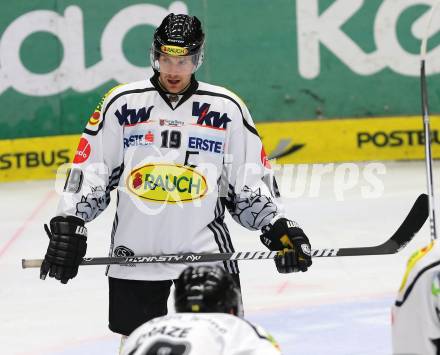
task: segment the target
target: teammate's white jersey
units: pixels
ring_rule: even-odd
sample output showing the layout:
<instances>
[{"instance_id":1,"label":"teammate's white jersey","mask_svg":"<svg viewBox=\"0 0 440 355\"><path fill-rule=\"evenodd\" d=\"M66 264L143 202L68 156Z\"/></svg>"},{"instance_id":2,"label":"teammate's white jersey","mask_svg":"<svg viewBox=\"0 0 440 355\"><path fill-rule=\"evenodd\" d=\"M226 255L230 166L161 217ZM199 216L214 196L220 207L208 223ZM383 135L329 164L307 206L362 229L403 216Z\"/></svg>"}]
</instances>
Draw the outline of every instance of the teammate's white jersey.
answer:
<instances>
[{"instance_id":1,"label":"teammate's white jersey","mask_svg":"<svg viewBox=\"0 0 440 355\"><path fill-rule=\"evenodd\" d=\"M280 350L274 339L262 329L238 317L222 313L179 313L154 319L137 328L127 339L122 350L123 355L155 355L166 354L189 355L281 355Z\"/></svg>"},{"instance_id":2,"label":"teammate's white jersey","mask_svg":"<svg viewBox=\"0 0 440 355\"><path fill-rule=\"evenodd\" d=\"M225 206L236 220L248 229L260 229L281 215L280 207L275 200L274 183L266 155L247 108L237 96L223 88L192 80L188 92L183 95L166 95L154 76L153 79L117 86L105 96L90 119L83 134L57 211L57 215L75 215L88 222L98 216L109 203L111 190L117 187L117 210L112 230L110 256L155 255L194 252L234 252L227 227L224 222ZM109 276L125 279L150 280L175 279L187 265L183 264L132 264L128 266L112 265L109 270ZM231 273L238 273L237 262L225 262L224 267Z\"/></svg>"},{"instance_id":3,"label":"teammate's white jersey","mask_svg":"<svg viewBox=\"0 0 440 355\"><path fill-rule=\"evenodd\" d=\"M394 306L392 310L392 333L393 355L436 355L440 354L440 246L432 242L426 247L418 251L412 255L408 262L407 269L405 274Z\"/></svg>"}]
</instances>

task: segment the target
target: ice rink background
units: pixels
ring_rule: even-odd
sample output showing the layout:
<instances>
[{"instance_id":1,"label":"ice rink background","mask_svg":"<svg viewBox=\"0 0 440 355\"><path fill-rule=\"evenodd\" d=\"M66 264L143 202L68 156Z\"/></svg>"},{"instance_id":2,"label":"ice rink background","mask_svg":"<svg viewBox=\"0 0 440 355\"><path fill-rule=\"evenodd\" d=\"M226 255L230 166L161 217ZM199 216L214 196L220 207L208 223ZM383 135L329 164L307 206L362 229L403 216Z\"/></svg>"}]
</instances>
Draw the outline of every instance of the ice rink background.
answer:
<instances>
[{"instance_id":1,"label":"ice rink background","mask_svg":"<svg viewBox=\"0 0 440 355\"><path fill-rule=\"evenodd\" d=\"M247 318L265 327L279 342L284 354L337 355L387 355L391 353L390 332L390 307L401 280L407 259L412 252L429 241L427 222L421 231L406 248L397 255L369 257L318 258L308 273L278 275L272 261L246 261L240 263L243 297ZM0 354L31 355L116 354L120 338L107 329L107 280L102 266L93 266L81 268L78 276L64 286L52 280L40 281L37 269L21 270L21 258L42 258L47 246L47 238L41 226L54 215L57 202L53 181L0 184L0 228ZM311 240L313 248L368 246L379 244L392 235L403 220L418 195L426 191L425 172L423 162L386 163L386 173L379 176L384 188L379 198L363 198L361 189L370 186L361 176L366 166L357 164L361 178L352 188L340 194L333 173L324 176L318 190L310 191L309 186L298 198L284 198L288 216L300 222ZM111 206L97 219L89 224L88 256L106 256L114 210L114 200ZM249 232L231 220L229 226L237 250L264 250L257 233Z\"/></svg>"}]
</instances>

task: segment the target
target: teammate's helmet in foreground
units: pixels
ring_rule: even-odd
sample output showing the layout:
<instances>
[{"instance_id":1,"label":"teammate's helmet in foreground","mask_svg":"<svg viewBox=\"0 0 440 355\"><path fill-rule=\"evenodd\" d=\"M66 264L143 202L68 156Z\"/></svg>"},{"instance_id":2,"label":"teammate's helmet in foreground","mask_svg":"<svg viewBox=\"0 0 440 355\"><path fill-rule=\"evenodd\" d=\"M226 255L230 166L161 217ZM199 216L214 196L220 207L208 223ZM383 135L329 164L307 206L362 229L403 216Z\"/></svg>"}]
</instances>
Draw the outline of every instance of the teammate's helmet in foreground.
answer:
<instances>
[{"instance_id":1,"label":"teammate's helmet in foreground","mask_svg":"<svg viewBox=\"0 0 440 355\"><path fill-rule=\"evenodd\" d=\"M240 314L241 302L241 298L240 293L233 279L230 274L220 267L204 266L189 267L182 272L175 284L174 300L176 312L202 312L227 313L236 315Z\"/></svg>"},{"instance_id":2,"label":"teammate's helmet in foreground","mask_svg":"<svg viewBox=\"0 0 440 355\"><path fill-rule=\"evenodd\" d=\"M176 15L172 13L164 18L160 26L156 29L150 54L150 58L153 69L163 72L159 62L159 57L162 55L172 57L185 57L190 59L193 65L192 72L194 72L201 66L203 59L204 40L205 36L202 29L201 23L197 17L180 14Z\"/></svg>"}]
</instances>

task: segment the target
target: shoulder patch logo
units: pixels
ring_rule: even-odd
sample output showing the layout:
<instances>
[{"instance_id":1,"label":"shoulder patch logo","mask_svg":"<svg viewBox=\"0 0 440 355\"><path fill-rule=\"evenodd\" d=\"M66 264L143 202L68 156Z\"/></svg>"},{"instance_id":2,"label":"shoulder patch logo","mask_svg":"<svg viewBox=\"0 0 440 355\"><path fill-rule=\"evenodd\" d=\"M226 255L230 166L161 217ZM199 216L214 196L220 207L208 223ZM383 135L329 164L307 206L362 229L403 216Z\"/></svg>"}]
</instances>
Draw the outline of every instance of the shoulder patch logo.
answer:
<instances>
[{"instance_id":1,"label":"shoulder patch logo","mask_svg":"<svg viewBox=\"0 0 440 355\"><path fill-rule=\"evenodd\" d=\"M266 169L271 169L271 165L268 158L263 145L262 146L260 155L261 161L264 167L268 168Z\"/></svg>"},{"instance_id":2,"label":"shoulder patch logo","mask_svg":"<svg viewBox=\"0 0 440 355\"><path fill-rule=\"evenodd\" d=\"M82 163L86 161L89 157L91 152L91 148L90 144L87 139L82 137L78 145L73 162L74 163Z\"/></svg>"},{"instance_id":3,"label":"shoulder patch logo","mask_svg":"<svg viewBox=\"0 0 440 355\"><path fill-rule=\"evenodd\" d=\"M126 84L121 84L116 86L111 89L102 97L94 111L89 119L89 120L84 131L85 134L92 135L92 136L97 134L102 127L102 108L105 100L113 91L122 86Z\"/></svg>"}]
</instances>

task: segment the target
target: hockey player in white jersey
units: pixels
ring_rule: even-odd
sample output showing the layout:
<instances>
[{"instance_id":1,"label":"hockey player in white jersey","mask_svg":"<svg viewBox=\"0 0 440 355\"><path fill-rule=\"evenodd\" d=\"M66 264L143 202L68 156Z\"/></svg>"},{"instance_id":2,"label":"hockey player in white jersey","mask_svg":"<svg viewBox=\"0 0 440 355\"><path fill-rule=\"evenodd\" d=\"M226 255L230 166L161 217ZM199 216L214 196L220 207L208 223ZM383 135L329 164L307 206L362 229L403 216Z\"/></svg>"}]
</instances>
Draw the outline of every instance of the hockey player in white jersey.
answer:
<instances>
[{"instance_id":1,"label":"hockey player in white jersey","mask_svg":"<svg viewBox=\"0 0 440 355\"><path fill-rule=\"evenodd\" d=\"M394 305L392 309L392 335L393 355L440 355L440 246L432 241L428 246L417 251L410 258Z\"/></svg>"},{"instance_id":2,"label":"hockey player in white jersey","mask_svg":"<svg viewBox=\"0 0 440 355\"><path fill-rule=\"evenodd\" d=\"M280 355L279 347L273 338L264 330L237 316L241 308L240 293L231 276L219 267L200 266L196 267L190 267L183 271L176 283L174 297L176 314L161 317L151 320L135 330L128 338L122 350L122 355L206 355Z\"/></svg>"},{"instance_id":3,"label":"hockey player in white jersey","mask_svg":"<svg viewBox=\"0 0 440 355\"><path fill-rule=\"evenodd\" d=\"M306 271L311 264L309 240L298 224L286 218L277 200L269 163L247 107L237 96L224 88L197 81L194 74L203 61L204 33L197 17L169 14L155 31L151 53L151 62L155 73L151 78L115 87L102 100L91 117L83 133L59 203L56 216L50 221L50 229L46 226L50 241L40 272L40 278L54 277L64 283L77 275L79 265L86 252L87 232L85 224L99 216L109 203L111 190L117 189L117 208L112 229L109 256L119 256L175 254L191 252L196 253L233 252L234 248L224 218L226 208L238 223L249 229L264 231L260 239L269 249L280 251L274 261L278 271L284 273ZM173 280L177 278L186 264L153 264L112 265L107 270L109 278L109 329L126 336L145 321L167 314L167 300ZM234 278L240 286L237 262L224 262L223 266Z\"/></svg>"}]
</instances>

